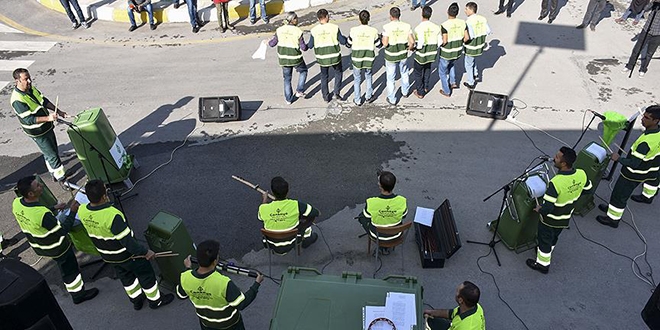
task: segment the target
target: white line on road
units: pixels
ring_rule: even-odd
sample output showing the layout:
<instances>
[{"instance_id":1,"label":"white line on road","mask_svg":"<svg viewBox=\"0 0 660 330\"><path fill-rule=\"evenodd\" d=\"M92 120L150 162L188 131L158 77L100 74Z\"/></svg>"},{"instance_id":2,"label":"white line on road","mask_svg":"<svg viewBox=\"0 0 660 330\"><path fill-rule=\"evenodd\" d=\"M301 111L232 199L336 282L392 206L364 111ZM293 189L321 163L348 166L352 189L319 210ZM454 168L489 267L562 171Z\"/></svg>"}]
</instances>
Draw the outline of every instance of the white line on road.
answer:
<instances>
[{"instance_id":1,"label":"white line on road","mask_svg":"<svg viewBox=\"0 0 660 330\"><path fill-rule=\"evenodd\" d=\"M0 41L0 50L3 51L43 51L43 52L47 51L54 46L56 42L29 41L28 41Z\"/></svg>"},{"instance_id":2,"label":"white line on road","mask_svg":"<svg viewBox=\"0 0 660 330\"><path fill-rule=\"evenodd\" d=\"M0 33L23 33L23 32L10 27L3 24L0 24Z\"/></svg>"},{"instance_id":3,"label":"white line on road","mask_svg":"<svg viewBox=\"0 0 660 330\"><path fill-rule=\"evenodd\" d=\"M0 60L0 71L12 71L17 68L28 68L32 63L33 65L34 61L26 60Z\"/></svg>"}]
</instances>

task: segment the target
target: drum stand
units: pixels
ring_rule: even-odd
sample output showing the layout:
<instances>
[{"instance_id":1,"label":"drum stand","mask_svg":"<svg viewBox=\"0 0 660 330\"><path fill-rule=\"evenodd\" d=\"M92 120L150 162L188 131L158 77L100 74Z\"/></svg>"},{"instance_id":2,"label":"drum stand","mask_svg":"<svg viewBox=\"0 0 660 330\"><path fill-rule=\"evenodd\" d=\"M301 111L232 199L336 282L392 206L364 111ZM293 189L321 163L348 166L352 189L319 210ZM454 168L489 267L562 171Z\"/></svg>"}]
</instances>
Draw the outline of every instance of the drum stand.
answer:
<instances>
[{"instance_id":1,"label":"drum stand","mask_svg":"<svg viewBox=\"0 0 660 330\"><path fill-rule=\"evenodd\" d=\"M524 173L510 181L500 188L482 200L484 202L488 200L501 191L503 191L503 196L502 201L491 240L488 242L482 242L467 240L467 243L483 245L489 246L495 256L498 266L502 266L500 261L496 250L494 246L502 240L496 238L497 234L502 215L505 207L508 194L511 188L511 184L518 180L519 180L528 175L529 171L541 165L546 162L546 160L542 160L537 164L528 168Z\"/></svg>"}]
</instances>

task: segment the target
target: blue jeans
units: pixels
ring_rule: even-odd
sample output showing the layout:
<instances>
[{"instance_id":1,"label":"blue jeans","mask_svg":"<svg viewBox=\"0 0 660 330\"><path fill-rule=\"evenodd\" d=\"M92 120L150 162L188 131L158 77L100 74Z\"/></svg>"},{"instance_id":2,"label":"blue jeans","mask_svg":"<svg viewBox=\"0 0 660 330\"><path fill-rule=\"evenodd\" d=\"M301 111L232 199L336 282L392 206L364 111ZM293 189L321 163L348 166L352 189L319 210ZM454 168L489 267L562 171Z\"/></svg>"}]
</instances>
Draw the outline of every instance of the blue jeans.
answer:
<instances>
[{"instance_id":1,"label":"blue jeans","mask_svg":"<svg viewBox=\"0 0 660 330\"><path fill-rule=\"evenodd\" d=\"M154 24L153 9L153 7L151 3L145 6L144 9L147 11L149 20L149 25ZM133 10L129 8L127 9L128 13L129 20L132 26L136 26L136 23Z\"/></svg>"},{"instance_id":2,"label":"blue jeans","mask_svg":"<svg viewBox=\"0 0 660 330\"><path fill-rule=\"evenodd\" d=\"M361 91L360 86L362 81L361 76L362 71L364 71L365 80L366 86L366 92L365 99L368 100L372 97L373 92L372 81L372 69L370 68L358 69L353 66L353 72L354 82L353 86L354 92L354 102L360 104L361 102Z\"/></svg>"},{"instance_id":3,"label":"blue jeans","mask_svg":"<svg viewBox=\"0 0 660 330\"><path fill-rule=\"evenodd\" d=\"M296 92L304 92L308 69L304 61L298 65L294 67L290 66L282 66L283 73L284 85L284 94L286 102L294 102L294 97L292 89L292 76L294 68L299 74L299 76L297 88Z\"/></svg>"},{"instance_id":4,"label":"blue jeans","mask_svg":"<svg viewBox=\"0 0 660 330\"><path fill-rule=\"evenodd\" d=\"M455 63L456 59L452 60L447 60L441 57L440 56L439 65L439 70L438 70L443 92L448 95L451 95L451 90L450 85L456 84L455 75Z\"/></svg>"},{"instance_id":5,"label":"blue jeans","mask_svg":"<svg viewBox=\"0 0 660 330\"><path fill-rule=\"evenodd\" d=\"M71 5L73 7L76 12L81 23L85 22L85 18L77 0L60 0L60 2L64 9L68 17L71 21L73 23L77 23L76 18L73 13L71 9Z\"/></svg>"},{"instance_id":6,"label":"blue jeans","mask_svg":"<svg viewBox=\"0 0 660 330\"><path fill-rule=\"evenodd\" d=\"M198 25L197 18L197 0L185 0L188 10L190 20L190 24L194 27Z\"/></svg>"},{"instance_id":7,"label":"blue jeans","mask_svg":"<svg viewBox=\"0 0 660 330\"><path fill-rule=\"evenodd\" d=\"M410 0L412 1L412 5L413 7L417 7L419 5L423 6L422 7L426 6L426 0Z\"/></svg>"},{"instance_id":8,"label":"blue jeans","mask_svg":"<svg viewBox=\"0 0 660 330\"><path fill-rule=\"evenodd\" d=\"M467 78L466 82L470 85L474 85L475 83L475 76L478 76L478 70L475 57L469 56L465 55L467 56L464 56L465 71L467 75Z\"/></svg>"},{"instance_id":9,"label":"blue jeans","mask_svg":"<svg viewBox=\"0 0 660 330\"><path fill-rule=\"evenodd\" d=\"M250 0L249 3L249 13L250 21L253 22L257 20L256 15L256 2L258 1L260 4L261 14L261 18L264 20L268 19L267 18L265 0Z\"/></svg>"},{"instance_id":10,"label":"blue jeans","mask_svg":"<svg viewBox=\"0 0 660 330\"><path fill-rule=\"evenodd\" d=\"M624 12L624 13L621 17L622 20L625 20L631 16L632 16L632 11L630 7ZM639 22L643 17L644 11L642 11L635 16L634 21Z\"/></svg>"},{"instance_id":11,"label":"blue jeans","mask_svg":"<svg viewBox=\"0 0 660 330\"><path fill-rule=\"evenodd\" d=\"M398 65L401 77L401 91L402 95L408 95L410 87L409 80L409 76L407 64L407 58L398 62L393 62L385 61L386 67L388 100L392 103L396 103L396 94L395 85L396 69Z\"/></svg>"}]
</instances>

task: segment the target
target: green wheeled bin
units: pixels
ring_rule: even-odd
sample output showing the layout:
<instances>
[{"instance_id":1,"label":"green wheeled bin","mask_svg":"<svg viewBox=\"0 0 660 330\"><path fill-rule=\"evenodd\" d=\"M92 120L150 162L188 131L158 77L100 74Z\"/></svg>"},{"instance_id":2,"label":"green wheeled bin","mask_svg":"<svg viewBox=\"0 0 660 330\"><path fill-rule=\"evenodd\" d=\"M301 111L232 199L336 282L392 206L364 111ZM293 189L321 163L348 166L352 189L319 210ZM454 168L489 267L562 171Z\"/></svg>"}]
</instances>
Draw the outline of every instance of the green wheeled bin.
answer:
<instances>
[{"instance_id":1,"label":"green wheeled bin","mask_svg":"<svg viewBox=\"0 0 660 330\"><path fill-rule=\"evenodd\" d=\"M180 274L186 269L182 261L189 255L195 256L196 247L184 225L182 219L174 215L161 211L151 220L145 233L146 239L151 250L157 253L167 251L171 251L180 255L172 257L155 258L160 270L161 278L160 284L171 291L174 291L176 287L180 282Z\"/></svg>"},{"instance_id":2,"label":"green wheeled bin","mask_svg":"<svg viewBox=\"0 0 660 330\"><path fill-rule=\"evenodd\" d=\"M591 182L593 186L592 191L595 192L603 176L603 174L609 164L610 156L606 148L595 142L591 142L580 151L574 164L574 168L580 169L584 170L588 178ZM589 194L584 194L575 202L574 213L583 216L590 212L595 206L593 193Z\"/></svg>"},{"instance_id":3,"label":"green wheeled bin","mask_svg":"<svg viewBox=\"0 0 660 330\"><path fill-rule=\"evenodd\" d=\"M272 318L270 322L269 330L331 330L364 329L364 319L363 308L367 306L384 306L389 292L413 294L415 302L414 308L416 324L411 330L421 330L425 328L423 313L423 290L422 286L415 277L405 276L389 276L383 279L363 278L360 273L343 272L342 276L323 275L315 269L307 268L289 267L282 275L282 280Z\"/></svg>"},{"instance_id":4,"label":"green wheeled bin","mask_svg":"<svg viewBox=\"0 0 660 330\"><path fill-rule=\"evenodd\" d=\"M107 183L118 183L128 179L132 169L134 160L127 153L118 137L101 108L93 108L84 111L76 115L72 125L68 128L67 132L76 152L77 156L81 163L89 179L100 179ZM127 184L129 187L133 184Z\"/></svg>"}]
</instances>

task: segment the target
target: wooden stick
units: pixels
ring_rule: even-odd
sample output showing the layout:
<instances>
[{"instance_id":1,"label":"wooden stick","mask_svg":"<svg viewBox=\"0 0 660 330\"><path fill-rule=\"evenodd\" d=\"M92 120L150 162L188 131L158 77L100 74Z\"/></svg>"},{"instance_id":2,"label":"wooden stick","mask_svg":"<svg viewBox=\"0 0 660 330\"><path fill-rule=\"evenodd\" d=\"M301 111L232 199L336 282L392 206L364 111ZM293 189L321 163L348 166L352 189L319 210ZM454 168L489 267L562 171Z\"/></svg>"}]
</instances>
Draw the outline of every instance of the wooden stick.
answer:
<instances>
[{"instance_id":1,"label":"wooden stick","mask_svg":"<svg viewBox=\"0 0 660 330\"><path fill-rule=\"evenodd\" d=\"M614 145L615 146L620 150L622 151L623 155L627 155L627 152L617 144L615 143L613 143Z\"/></svg>"},{"instance_id":2,"label":"wooden stick","mask_svg":"<svg viewBox=\"0 0 660 330\"><path fill-rule=\"evenodd\" d=\"M175 257L180 255L177 253L169 253L167 254L157 254L153 257L155 258L166 257ZM138 256L132 256L131 259L143 259L147 257L143 255L142 255Z\"/></svg>"},{"instance_id":3,"label":"wooden stick","mask_svg":"<svg viewBox=\"0 0 660 330\"><path fill-rule=\"evenodd\" d=\"M267 192L258 186L260 185L256 185L238 176L232 175L232 178L237 181L244 184L253 189L257 191L263 195L263 194ZM275 198L272 194L268 193L268 197L272 200L275 200Z\"/></svg>"},{"instance_id":4,"label":"wooden stick","mask_svg":"<svg viewBox=\"0 0 660 330\"><path fill-rule=\"evenodd\" d=\"M614 153L612 149L609 146L602 138L602 137L599 136L599 138L603 143L606 148L611 152L609 153Z\"/></svg>"}]
</instances>

